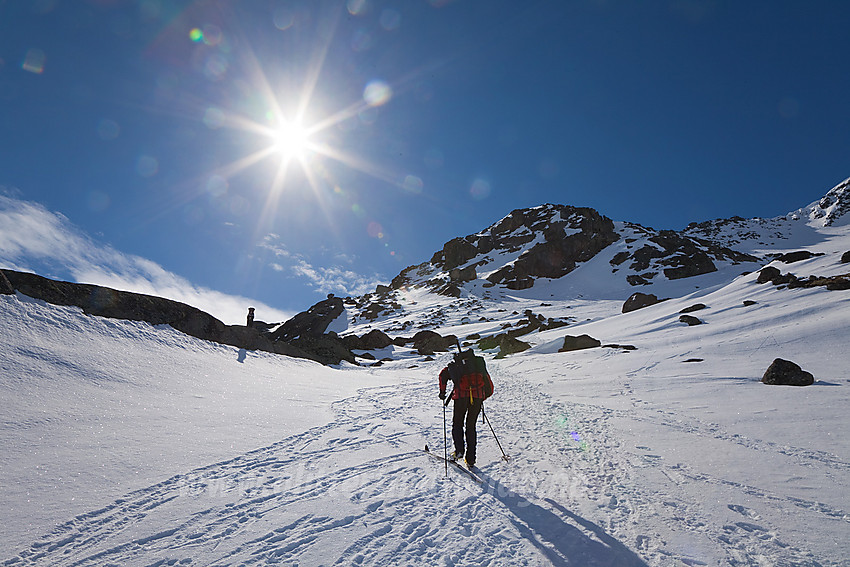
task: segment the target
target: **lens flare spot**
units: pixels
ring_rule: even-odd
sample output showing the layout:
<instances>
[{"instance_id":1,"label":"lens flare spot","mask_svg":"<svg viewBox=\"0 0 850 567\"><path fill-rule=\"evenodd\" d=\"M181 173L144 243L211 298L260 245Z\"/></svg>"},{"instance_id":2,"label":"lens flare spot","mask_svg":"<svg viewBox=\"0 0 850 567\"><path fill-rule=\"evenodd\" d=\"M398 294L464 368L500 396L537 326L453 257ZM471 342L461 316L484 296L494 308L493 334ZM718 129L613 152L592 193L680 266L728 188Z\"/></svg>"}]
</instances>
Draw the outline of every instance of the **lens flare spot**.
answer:
<instances>
[{"instance_id":1,"label":"lens flare spot","mask_svg":"<svg viewBox=\"0 0 850 567\"><path fill-rule=\"evenodd\" d=\"M367 228L367 232L370 237L375 238L382 239L384 235L383 232L383 227L378 223L373 221L368 224Z\"/></svg>"},{"instance_id":2,"label":"lens flare spot","mask_svg":"<svg viewBox=\"0 0 850 567\"><path fill-rule=\"evenodd\" d=\"M216 53L208 57L203 68L204 75L209 79L215 81L221 80L228 70L229 64L226 58L220 54Z\"/></svg>"},{"instance_id":3,"label":"lens flare spot","mask_svg":"<svg viewBox=\"0 0 850 567\"><path fill-rule=\"evenodd\" d=\"M218 26L211 24L205 24L201 33L201 38L204 43L209 46L215 46L220 44L223 38L222 30Z\"/></svg>"},{"instance_id":4,"label":"lens flare spot","mask_svg":"<svg viewBox=\"0 0 850 567\"><path fill-rule=\"evenodd\" d=\"M414 194L421 194L423 190L424 186L422 179L414 175L407 175L404 180L403 184L403 188L407 191Z\"/></svg>"},{"instance_id":5,"label":"lens flare spot","mask_svg":"<svg viewBox=\"0 0 850 567\"><path fill-rule=\"evenodd\" d=\"M194 42L199 42L203 41L203 33L201 29L197 28L193 28L189 33L189 38Z\"/></svg>"},{"instance_id":6,"label":"lens flare spot","mask_svg":"<svg viewBox=\"0 0 850 567\"><path fill-rule=\"evenodd\" d=\"M279 8L274 12L273 19L274 25L278 30L285 31L294 25L295 21L295 15L292 10L285 8Z\"/></svg>"},{"instance_id":7,"label":"lens flare spot","mask_svg":"<svg viewBox=\"0 0 850 567\"><path fill-rule=\"evenodd\" d=\"M97 131L98 136L103 140L107 141L116 139L120 133L120 127L115 121L107 119L101 119L98 124Z\"/></svg>"},{"instance_id":8,"label":"lens flare spot","mask_svg":"<svg viewBox=\"0 0 850 567\"><path fill-rule=\"evenodd\" d=\"M36 74L43 74L46 60L46 56L45 52L39 49L32 48L27 51L22 66L23 70Z\"/></svg>"},{"instance_id":9,"label":"lens flare spot","mask_svg":"<svg viewBox=\"0 0 850 567\"><path fill-rule=\"evenodd\" d=\"M216 107L209 107L204 111L203 122L207 127L213 130L217 129L223 126L225 119L225 113L220 109Z\"/></svg>"},{"instance_id":10,"label":"lens flare spot","mask_svg":"<svg viewBox=\"0 0 850 567\"><path fill-rule=\"evenodd\" d=\"M472 198L479 201L488 198L492 191L490 183L484 179L478 178L473 181L469 191Z\"/></svg>"},{"instance_id":11,"label":"lens flare spot","mask_svg":"<svg viewBox=\"0 0 850 567\"><path fill-rule=\"evenodd\" d=\"M140 155L136 162L136 172L142 177L149 178L155 176L159 170L159 165L158 160L154 157L146 155Z\"/></svg>"},{"instance_id":12,"label":"lens flare spot","mask_svg":"<svg viewBox=\"0 0 850 567\"><path fill-rule=\"evenodd\" d=\"M363 95L364 101L369 105L373 107L381 106L387 103L392 97L392 89L386 82L379 80L373 80L366 85Z\"/></svg>"},{"instance_id":13,"label":"lens flare spot","mask_svg":"<svg viewBox=\"0 0 850 567\"><path fill-rule=\"evenodd\" d=\"M348 0L347 5L348 12L352 15L360 16L366 13L368 9L368 5L367 0Z\"/></svg>"},{"instance_id":14,"label":"lens flare spot","mask_svg":"<svg viewBox=\"0 0 850 567\"><path fill-rule=\"evenodd\" d=\"M208 180L206 184L206 191L214 198L222 196L227 192L229 185L227 181L224 177L217 175L212 175Z\"/></svg>"},{"instance_id":15,"label":"lens flare spot","mask_svg":"<svg viewBox=\"0 0 850 567\"><path fill-rule=\"evenodd\" d=\"M373 45L373 40L371 34L364 30L359 30L355 32L351 42L351 46L352 50L358 53L368 51Z\"/></svg>"}]
</instances>

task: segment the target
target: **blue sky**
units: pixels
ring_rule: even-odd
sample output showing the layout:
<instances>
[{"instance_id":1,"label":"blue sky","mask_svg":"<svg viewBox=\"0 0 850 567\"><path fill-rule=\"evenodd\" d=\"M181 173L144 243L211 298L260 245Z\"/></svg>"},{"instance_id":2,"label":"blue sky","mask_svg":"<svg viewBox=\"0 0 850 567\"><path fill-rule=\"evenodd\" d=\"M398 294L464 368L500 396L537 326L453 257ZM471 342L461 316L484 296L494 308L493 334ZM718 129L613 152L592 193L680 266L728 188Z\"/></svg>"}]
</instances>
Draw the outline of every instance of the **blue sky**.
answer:
<instances>
[{"instance_id":1,"label":"blue sky","mask_svg":"<svg viewBox=\"0 0 850 567\"><path fill-rule=\"evenodd\" d=\"M593 207L611 218L677 230L694 221L733 216L777 216L812 202L850 175L850 3L841 1L587 0L566 1L378 0L320 1L14 0L0 5L0 265L46 275L165 295L197 305L232 323L240 322L248 304L258 305L258 319L272 320L306 308L327 294L362 294L410 265L425 261L449 239L479 231L514 209L550 202Z\"/></svg>"}]
</instances>

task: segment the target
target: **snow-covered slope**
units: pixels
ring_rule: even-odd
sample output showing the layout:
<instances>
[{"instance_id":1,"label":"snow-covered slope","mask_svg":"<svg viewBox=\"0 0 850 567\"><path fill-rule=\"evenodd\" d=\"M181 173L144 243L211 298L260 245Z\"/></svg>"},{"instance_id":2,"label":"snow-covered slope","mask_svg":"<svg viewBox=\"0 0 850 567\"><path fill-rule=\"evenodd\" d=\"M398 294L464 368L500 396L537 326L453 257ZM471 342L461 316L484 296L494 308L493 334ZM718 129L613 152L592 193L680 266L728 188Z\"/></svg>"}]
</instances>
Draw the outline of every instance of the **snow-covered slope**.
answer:
<instances>
[{"instance_id":1,"label":"snow-covered slope","mask_svg":"<svg viewBox=\"0 0 850 567\"><path fill-rule=\"evenodd\" d=\"M364 376L354 383L343 371L333 370L312 362L217 345L189 337L167 326L153 327L148 324L84 316L78 308L57 307L22 296L0 296L0 448L0 542L6 555L25 546L60 522L104 506L125 495L178 474L262 447L331 420L331 402L377 381Z\"/></svg>"},{"instance_id":2,"label":"snow-covered slope","mask_svg":"<svg viewBox=\"0 0 850 567\"><path fill-rule=\"evenodd\" d=\"M511 461L505 463L489 428L479 426L481 486L423 454L424 443L442 452L442 414L434 381L448 354L431 361L402 348L403 356L380 367L328 369L313 363L208 344L165 328L85 316L76 309L51 306L19 296L0 296L2 387L0 478L0 540L6 565L230 565L255 564L482 565L846 565L850 519L850 377L846 375L850 290L795 289L759 282L750 274L624 315L611 302L581 299L541 306L541 287L502 293L486 304L474 298L441 298L421 287L404 290L406 303L440 321L441 330L500 329L527 308L572 316L571 325L526 335L533 349L504 359L487 361L497 386L486 413ZM811 251L824 254L778 267L801 276L846 273L840 252L850 249L850 226L835 226ZM808 388L765 386L758 379L773 357L794 359L819 380ZM637 349L603 348L557 353L564 334L585 334ZM700 302L703 325L691 327L677 321L680 309ZM463 317L450 307L457 303L467 310Z\"/></svg>"},{"instance_id":3,"label":"snow-covered slope","mask_svg":"<svg viewBox=\"0 0 850 567\"><path fill-rule=\"evenodd\" d=\"M850 225L840 213L845 192L778 219L734 219L694 225L674 237L620 222L608 225L619 237L559 277L535 277L533 286L518 290L480 277L514 265L510 281L521 281L515 265L523 253L494 246L487 255L514 259L498 266L479 263L474 279L463 281L462 271L485 259L468 249L407 272L410 279L367 298L354 298L332 329L359 335L374 327L406 337L423 328L463 337L491 335L524 326L532 317L549 323L520 337L531 348L499 360L484 352L497 389L485 412L494 429L479 425L480 485L423 453L425 443L441 454L444 416L434 381L450 355L422 356L409 347L390 346L372 354L389 359L380 366L327 368L311 362L206 343L163 327L86 316L76 308L56 307L20 295L0 297L0 544L3 565L580 565L584 566L753 565L846 565L850 551L850 392L846 348L850 340L850 290L759 283L759 275L720 249L726 245L799 280L836 278L850 273ZM705 253L718 269L691 277L667 278L662 261L676 255L634 254L646 246L663 248L670 238ZM766 386L758 379L777 356L795 361L818 380L806 388ZM671 299L622 315L624 293L636 287ZM608 346L558 353L567 335L590 335ZM545 242L509 222L500 226L524 245ZM566 237L578 234L585 217L559 213ZM697 326L680 322L681 310L699 305ZM643 274L645 269L659 273L634 287L622 276ZM454 282L461 297L438 293ZM649 268L632 269L631 264L649 259ZM492 432L512 459L506 463Z\"/></svg>"}]
</instances>

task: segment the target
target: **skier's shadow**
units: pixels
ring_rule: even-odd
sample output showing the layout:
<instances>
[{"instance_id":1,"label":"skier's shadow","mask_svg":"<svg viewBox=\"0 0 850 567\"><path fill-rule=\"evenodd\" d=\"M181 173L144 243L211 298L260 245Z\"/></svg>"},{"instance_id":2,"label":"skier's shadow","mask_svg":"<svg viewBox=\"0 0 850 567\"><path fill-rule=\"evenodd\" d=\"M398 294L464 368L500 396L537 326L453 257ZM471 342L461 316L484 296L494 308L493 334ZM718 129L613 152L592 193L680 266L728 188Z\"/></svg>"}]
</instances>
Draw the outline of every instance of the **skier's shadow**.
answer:
<instances>
[{"instance_id":1,"label":"skier's shadow","mask_svg":"<svg viewBox=\"0 0 850 567\"><path fill-rule=\"evenodd\" d=\"M489 492L507 508L514 516L513 522L523 536L534 545L556 566L568 566L581 565L591 567L649 567L640 557L623 544L608 534L598 525L571 512L556 502L548 498L544 499L558 514L540 506L512 492L501 489L496 481L479 471L479 475L484 479ZM507 491L506 497L501 495Z\"/></svg>"},{"instance_id":2,"label":"skier's shadow","mask_svg":"<svg viewBox=\"0 0 850 567\"><path fill-rule=\"evenodd\" d=\"M242 363L246 360L247 353L246 349L242 348L244 349L239 349L238 354L237 362Z\"/></svg>"}]
</instances>

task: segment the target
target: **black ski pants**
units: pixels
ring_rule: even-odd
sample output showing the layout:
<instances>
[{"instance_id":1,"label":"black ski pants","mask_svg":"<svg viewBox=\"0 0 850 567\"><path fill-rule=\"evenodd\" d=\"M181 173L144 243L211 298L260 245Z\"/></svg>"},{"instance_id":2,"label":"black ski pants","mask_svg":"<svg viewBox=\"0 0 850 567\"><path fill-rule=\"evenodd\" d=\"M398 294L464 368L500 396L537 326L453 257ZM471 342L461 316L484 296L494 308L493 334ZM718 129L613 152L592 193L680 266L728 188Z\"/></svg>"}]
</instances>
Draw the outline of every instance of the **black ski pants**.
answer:
<instances>
[{"instance_id":1,"label":"black ski pants","mask_svg":"<svg viewBox=\"0 0 850 567\"><path fill-rule=\"evenodd\" d=\"M475 464L476 455L476 443L477 439L475 426L477 419L480 414L482 407L482 400L473 398L472 402L469 397L462 397L454 401L452 428L452 435L456 454L461 455L465 454L467 462Z\"/></svg>"}]
</instances>

